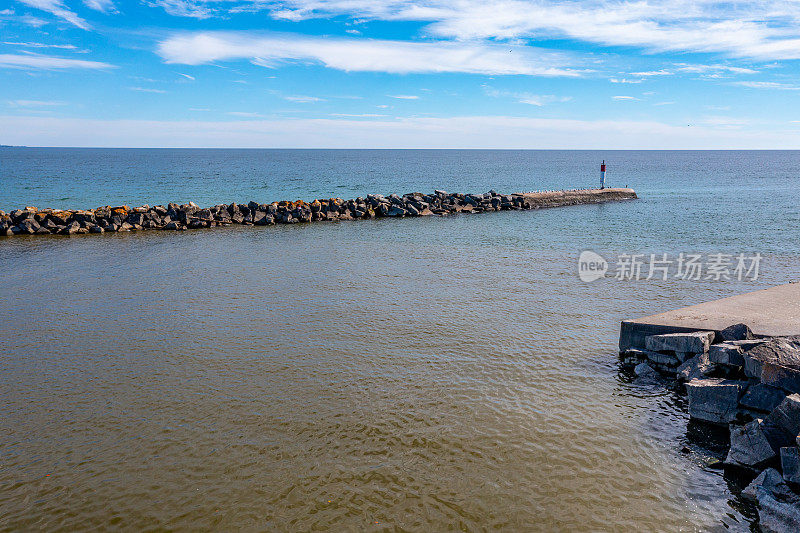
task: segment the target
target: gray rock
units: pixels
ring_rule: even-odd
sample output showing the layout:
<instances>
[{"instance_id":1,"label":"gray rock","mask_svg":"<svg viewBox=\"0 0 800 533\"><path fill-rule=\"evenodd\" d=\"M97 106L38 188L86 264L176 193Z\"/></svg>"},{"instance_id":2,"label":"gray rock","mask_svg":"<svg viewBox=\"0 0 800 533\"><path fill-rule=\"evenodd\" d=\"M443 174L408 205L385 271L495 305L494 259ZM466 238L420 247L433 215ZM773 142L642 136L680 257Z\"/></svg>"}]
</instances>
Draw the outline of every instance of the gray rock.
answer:
<instances>
[{"instance_id":1,"label":"gray rock","mask_svg":"<svg viewBox=\"0 0 800 533\"><path fill-rule=\"evenodd\" d=\"M759 530L766 533L797 533L800 529L800 499L793 495L782 497L762 488L757 490L757 497L759 508Z\"/></svg>"},{"instance_id":2,"label":"gray rock","mask_svg":"<svg viewBox=\"0 0 800 533\"><path fill-rule=\"evenodd\" d=\"M407 211L404 209L400 207L396 206L393 206L387 211L386 216L393 217L402 217L406 215Z\"/></svg>"},{"instance_id":3,"label":"gray rock","mask_svg":"<svg viewBox=\"0 0 800 533\"><path fill-rule=\"evenodd\" d=\"M795 446L791 447L782 447L780 450L781 466L783 474L783 478L787 483L800 484L800 449Z\"/></svg>"},{"instance_id":4,"label":"gray rock","mask_svg":"<svg viewBox=\"0 0 800 533\"><path fill-rule=\"evenodd\" d=\"M761 382L784 390L791 393L800 393L800 368L796 367L790 367L765 361L762 365L761 378Z\"/></svg>"},{"instance_id":5,"label":"gray rock","mask_svg":"<svg viewBox=\"0 0 800 533\"><path fill-rule=\"evenodd\" d=\"M658 372L654 369L647 363L644 362L639 364L634 367L634 373L639 377L658 377Z\"/></svg>"},{"instance_id":6,"label":"gray rock","mask_svg":"<svg viewBox=\"0 0 800 533\"><path fill-rule=\"evenodd\" d=\"M705 377L715 370L716 367L710 362L709 355L705 353L699 354L688 360L678 367L676 372L677 374L676 379L680 382L689 382L696 379Z\"/></svg>"},{"instance_id":7,"label":"gray rock","mask_svg":"<svg viewBox=\"0 0 800 533\"><path fill-rule=\"evenodd\" d=\"M666 334L649 336L645 338L645 345L648 350L656 351L685 352L697 354L707 352L714 337L714 332L710 331L701 331L699 332Z\"/></svg>"},{"instance_id":8,"label":"gray rock","mask_svg":"<svg viewBox=\"0 0 800 533\"><path fill-rule=\"evenodd\" d=\"M686 384L689 402L689 414L691 418L712 423L726 424L736 419L739 398L743 389L743 384L738 381L708 378L710 379L694 379Z\"/></svg>"},{"instance_id":9,"label":"gray rock","mask_svg":"<svg viewBox=\"0 0 800 533\"><path fill-rule=\"evenodd\" d=\"M732 426L730 436L730 447L725 462L726 464L756 468L775 458L778 454L772 447L768 438L762 427L763 423L762 419L756 419L743 426Z\"/></svg>"},{"instance_id":10,"label":"gray rock","mask_svg":"<svg viewBox=\"0 0 800 533\"><path fill-rule=\"evenodd\" d=\"M62 230L62 233L68 235L73 235L78 233L81 228L80 224L77 222L73 222L66 226L64 230Z\"/></svg>"},{"instance_id":11,"label":"gray rock","mask_svg":"<svg viewBox=\"0 0 800 533\"><path fill-rule=\"evenodd\" d=\"M760 473L741 493L742 497L753 502L757 501L757 494L759 487L768 491L786 494L791 491L787 485L786 485L780 472L773 468L767 468Z\"/></svg>"},{"instance_id":12,"label":"gray rock","mask_svg":"<svg viewBox=\"0 0 800 533\"><path fill-rule=\"evenodd\" d=\"M800 394L793 394L788 396L767 416L765 420L778 427L788 436L794 440L800 433Z\"/></svg>"},{"instance_id":13,"label":"gray rock","mask_svg":"<svg viewBox=\"0 0 800 533\"><path fill-rule=\"evenodd\" d=\"M786 397L786 393L771 386L758 383L750 386L744 395L740 400L740 405L753 410L769 413L775 409L782 401Z\"/></svg>"},{"instance_id":14,"label":"gray rock","mask_svg":"<svg viewBox=\"0 0 800 533\"><path fill-rule=\"evenodd\" d=\"M753 334L749 327L746 324L741 323L732 325L720 331L720 337L725 341L733 341L753 339Z\"/></svg>"},{"instance_id":15,"label":"gray rock","mask_svg":"<svg viewBox=\"0 0 800 533\"><path fill-rule=\"evenodd\" d=\"M677 357L673 355L661 353L649 350L644 350L646 356L648 360L654 364L661 366L676 366L680 363Z\"/></svg>"},{"instance_id":16,"label":"gray rock","mask_svg":"<svg viewBox=\"0 0 800 533\"><path fill-rule=\"evenodd\" d=\"M765 362L770 364L768 374L776 372L776 367L787 367L791 369L800 369L800 339L793 337L775 337L746 350L743 356L745 373L749 377L763 381L762 374ZM776 375L775 379L784 379Z\"/></svg>"},{"instance_id":17,"label":"gray rock","mask_svg":"<svg viewBox=\"0 0 800 533\"><path fill-rule=\"evenodd\" d=\"M743 356L744 350L738 345L726 343L711 345L709 351L709 359L714 363L740 367L744 365L744 361Z\"/></svg>"}]
</instances>

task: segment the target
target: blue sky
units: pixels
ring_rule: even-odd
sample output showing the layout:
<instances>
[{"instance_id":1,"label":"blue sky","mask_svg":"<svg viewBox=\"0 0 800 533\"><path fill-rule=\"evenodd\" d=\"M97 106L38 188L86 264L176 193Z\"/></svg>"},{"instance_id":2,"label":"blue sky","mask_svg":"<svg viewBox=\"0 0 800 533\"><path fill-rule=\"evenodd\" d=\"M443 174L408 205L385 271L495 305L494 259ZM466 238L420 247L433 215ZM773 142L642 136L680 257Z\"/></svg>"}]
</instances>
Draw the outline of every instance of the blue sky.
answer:
<instances>
[{"instance_id":1,"label":"blue sky","mask_svg":"<svg viewBox=\"0 0 800 533\"><path fill-rule=\"evenodd\" d=\"M800 148L800 2L788 0L732 3L707 1L397 0L186 1L182 0L8 0L0 6L0 144L52 146L558 148Z\"/></svg>"}]
</instances>

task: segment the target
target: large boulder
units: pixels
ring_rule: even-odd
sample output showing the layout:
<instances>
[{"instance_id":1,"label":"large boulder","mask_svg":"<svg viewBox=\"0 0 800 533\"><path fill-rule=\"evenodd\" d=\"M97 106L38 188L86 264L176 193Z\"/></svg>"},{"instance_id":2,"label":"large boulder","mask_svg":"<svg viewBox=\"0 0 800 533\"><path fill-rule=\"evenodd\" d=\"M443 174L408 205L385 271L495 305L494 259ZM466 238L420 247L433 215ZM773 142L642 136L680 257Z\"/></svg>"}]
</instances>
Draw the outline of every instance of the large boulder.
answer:
<instances>
[{"instance_id":1,"label":"large boulder","mask_svg":"<svg viewBox=\"0 0 800 533\"><path fill-rule=\"evenodd\" d=\"M800 392L800 337L777 337L756 345L743 353L745 375L759 380L763 383L775 386L791 392Z\"/></svg>"},{"instance_id":2,"label":"large boulder","mask_svg":"<svg viewBox=\"0 0 800 533\"><path fill-rule=\"evenodd\" d=\"M732 325L720 331L720 337L725 341L735 341L753 339L753 334L749 327L746 324L741 323Z\"/></svg>"},{"instance_id":3,"label":"large boulder","mask_svg":"<svg viewBox=\"0 0 800 533\"><path fill-rule=\"evenodd\" d=\"M761 489L780 494L788 495L791 491L784 481L783 477L779 471L773 468L766 468L741 492L742 498L755 502L757 499L758 490Z\"/></svg>"},{"instance_id":4,"label":"large boulder","mask_svg":"<svg viewBox=\"0 0 800 533\"><path fill-rule=\"evenodd\" d=\"M780 450L781 466L783 473L783 478L786 482L794 484L800 484L800 448L794 446L789 447L782 447Z\"/></svg>"},{"instance_id":5,"label":"large boulder","mask_svg":"<svg viewBox=\"0 0 800 533\"><path fill-rule=\"evenodd\" d=\"M725 463L732 465L755 468L765 464L777 456L764 429L762 420L756 419L743 426L731 426L730 441L730 446Z\"/></svg>"},{"instance_id":6,"label":"large boulder","mask_svg":"<svg viewBox=\"0 0 800 533\"><path fill-rule=\"evenodd\" d=\"M780 428L789 438L794 439L800 434L800 394L793 394L788 396L766 417L766 421Z\"/></svg>"},{"instance_id":7,"label":"large boulder","mask_svg":"<svg viewBox=\"0 0 800 533\"><path fill-rule=\"evenodd\" d=\"M714 332L710 331L699 331L699 332L653 335L645 337L645 345L648 350L663 352L680 352L697 354L707 352L714 337Z\"/></svg>"},{"instance_id":8,"label":"large boulder","mask_svg":"<svg viewBox=\"0 0 800 533\"><path fill-rule=\"evenodd\" d=\"M709 351L709 360L714 363L740 367L744 365L743 353L744 351L741 347L735 344L725 343L721 343L710 346Z\"/></svg>"},{"instance_id":9,"label":"large boulder","mask_svg":"<svg viewBox=\"0 0 800 533\"><path fill-rule=\"evenodd\" d=\"M740 400L740 405L753 410L768 413L774 410L783 400L786 396L785 392L770 386L758 383L750 386L744 395Z\"/></svg>"},{"instance_id":10,"label":"large boulder","mask_svg":"<svg viewBox=\"0 0 800 533\"><path fill-rule=\"evenodd\" d=\"M759 530L766 533L797 533L800 529L800 499L795 495L781 496L764 489L758 489L757 495L759 510Z\"/></svg>"},{"instance_id":11,"label":"large boulder","mask_svg":"<svg viewBox=\"0 0 800 533\"><path fill-rule=\"evenodd\" d=\"M676 369L676 379L680 382L689 382L695 379L703 378L711 374L717 367L711 362L707 353L702 353L686 361Z\"/></svg>"},{"instance_id":12,"label":"large boulder","mask_svg":"<svg viewBox=\"0 0 800 533\"><path fill-rule=\"evenodd\" d=\"M744 384L738 381L709 378L710 379L695 379L686 384L689 402L689 414L691 418L711 423L726 424L735 420L738 410L739 399L744 389Z\"/></svg>"}]
</instances>

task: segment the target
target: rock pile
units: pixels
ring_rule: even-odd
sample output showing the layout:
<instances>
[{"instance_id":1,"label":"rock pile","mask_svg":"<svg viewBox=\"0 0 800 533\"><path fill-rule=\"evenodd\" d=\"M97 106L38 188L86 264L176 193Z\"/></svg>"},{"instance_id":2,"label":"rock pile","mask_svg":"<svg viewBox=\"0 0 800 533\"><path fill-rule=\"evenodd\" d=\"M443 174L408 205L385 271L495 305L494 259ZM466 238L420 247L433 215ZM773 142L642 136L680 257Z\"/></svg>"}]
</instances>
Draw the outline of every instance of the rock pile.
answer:
<instances>
[{"instance_id":1,"label":"rock pile","mask_svg":"<svg viewBox=\"0 0 800 533\"><path fill-rule=\"evenodd\" d=\"M181 230L222 226L232 224L257 225L288 224L319 221L338 221L387 217L410 217L510 210L522 210L629 199L637 197L631 189L606 189L602 190L576 190L502 195L494 191L482 194L458 194L437 190L433 194L411 193L403 195L370 195L348 200L337 198L302 201L285 201L262 204L252 201L247 204L222 204L207 208L201 208L193 203L179 205L171 203L166 206L116 207L106 206L91 210L62 210L28 207L7 213L0 211L0 236L61 234L65 235L127 231L148 229Z\"/></svg>"},{"instance_id":2,"label":"rock pile","mask_svg":"<svg viewBox=\"0 0 800 533\"><path fill-rule=\"evenodd\" d=\"M729 425L730 447L725 461L726 465L760 473L743 493L743 497L751 499L759 507L759 527L764 531L800 531L800 409L800 337L755 338L747 325L737 324L719 332L705 331L647 336L645 340L646 349L629 349L621 354L622 363L631 367L638 376L651 376L656 373L673 376L677 384L685 385L690 417L704 423Z\"/></svg>"}]
</instances>

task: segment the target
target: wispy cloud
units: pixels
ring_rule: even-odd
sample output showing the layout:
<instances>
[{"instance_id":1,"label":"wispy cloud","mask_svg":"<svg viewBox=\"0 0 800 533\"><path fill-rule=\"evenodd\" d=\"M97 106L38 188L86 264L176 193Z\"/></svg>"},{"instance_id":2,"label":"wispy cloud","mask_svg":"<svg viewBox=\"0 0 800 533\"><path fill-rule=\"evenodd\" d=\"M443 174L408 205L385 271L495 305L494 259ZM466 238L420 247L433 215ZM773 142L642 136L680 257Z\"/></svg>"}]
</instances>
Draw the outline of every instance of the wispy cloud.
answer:
<instances>
[{"instance_id":1,"label":"wispy cloud","mask_svg":"<svg viewBox=\"0 0 800 533\"><path fill-rule=\"evenodd\" d=\"M513 98L519 103L531 105L539 107L552 103L563 103L571 100L571 97L551 95L541 95L524 92L503 91L488 87L484 87L484 90L488 96L495 98Z\"/></svg>"},{"instance_id":2,"label":"wispy cloud","mask_svg":"<svg viewBox=\"0 0 800 533\"><path fill-rule=\"evenodd\" d=\"M116 68L116 66L107 63L101 62L58 57L38 54L0 54L0 68L9 68L35 70L86 69L94 69L98 70Z\"/></svg>"},{"instance_id":3,"label":"wispy cloud","mask_svg":"<svg viewBox=\"0 0 800 533\"><path fill-rule=\"evenodd\" d=\"M253 112L240 112L237 111L233 112L229 112L225 114L236 117L245 118L263 118L263 115Z\"/></svg>"},{"instance_id":4,"label":"wispy cloud","mask_svg":"<svg viewBox=\"0 0 800 533\"><path fill-rule=\"evenodd\" d=\"M71 50L75 50L78 48L76 46L69 44L48 44L36 42L24 42L4 41L3 44L13 46L18 46L28 48L51 48Z\"/></svg>"},{"instance_id":5,"label":"wispy cloud","mask_svg":"<svg viewBox=\"0 0 800 533\"><path fill-rule=\"evenodd\" d=\"M298 103L310 103L324 101L324 99L317 97L312 96L296 95L290 95L288 96L282 96L283 99L291 102Z\"/></svg>"},{"instance_id":6,"label":"wispy cloud","mask_svg":"<svg viewBox=\"0 0 800 533\"><path fill-rule=\"evenodd\" d=\"M631 96L623 95L619 95L617 96L612 96L613 101L614 100L623 101L632 101L639 100L638 98Z\"/></svg>"},{"instance_id":7,"label":"wispy cloud","mask_svg":"<svg viewBox=\"0 0 800 533\"><path fill-rule=\"evenodd\" d=\"M244 32L200 32L174 35L158 43L157 52L167 63L198 65L222 61L247 60L264 67L276 67L282 64L294 62L319 63L336 70L400 73L437 73L452 72L503 75L519 74L526 75L580 77L584 72L570 67L567 55L524 46L513 47L494 44L451 42L418 42L341 38L326 38L289 34L259 34Z\"/></svg>"},{"instance_id":8,"label":"wispy cloud","mask_svg":"<svg viewBox=\"0 0 800 533\"><path fill-rule=\"evenodd\" d=\"M13 100L7 102L9 106L27 108L32 107L47 107L60 106L67 105L63 102L57 101L28 100Z\"/></svg>"},{"instance_id":9,"label":"wispy cloud","mask_svg":"<svg viewBox=\"0 0 800 533\"><path fill-rule=\"evenodd\" d=\"M643 82L645 80L641 79L637 79L617 78L611 78L608 80L612 83L631 84L638 84Z\"/></svg>"},{"instance_id":10,"label":"wispy cloud","mask_svg":"<svg viewBox=\"0 0 800 533\"><path fill-rule=\"evenodd\" d=\"M108 13L112 13L116 12L116 8L114 4L113 0L84 0L84 4L88 7L97 11Z\"/></svg>"},{"instance_id":11,"label":"wispy cloud","mask_svg":"<svg viewBox=\"0 0 800 533\"><path fill-rule=\"evenodd\" d=\"M75 13L71 11L59 0L17 0L30 7L38 9L47 12L80 28L86 30L90 29L89 24Z\"/></svg>"},{"instance_id":12,"label":"wispy cloud","mask_svg":"<svg viewBox=\"0 0 800 533\"><path fill-rule=\"evenodd\" d=\"M133 86L128 89L139 92L163 94L167 92L164 90L153 88L144 88L146 87Z\"/></svg>"},{"instance_id":13,"label":"wispy cloud","mask_svg":"<svg viewBox=\"0 0 800 533\"><path fill-rule=\"evenodd\" d=\"M420 96L416 95L387 95L388 97L396 99L407 100L416 100L420 99Z\"/></svg>"},{"instance_id":14,"label":"wispy cloud","mask_svg":"<svg viewBox=\"0 0 800 533\"><path fill-rule=\"evenodd\" d=\"M661 70L649 71L639 72L635 72L631 73L631 75L639 77L663 76L672 75L675 73L665 69L659 69Z\"/></svg>"},{"instance_id":15,"label":"wispy cloud","mask_svg":"<svg viewBox=\"0 0 800 533\"><path fill-rule=\"evenodd\" d=\"M790 90L800 90L799 86L784 83L763 81L740 81L736 82L733 82L733 85L757 89L767 89Z\"/></svg>"},{"instance_id":16,"label":"wispy cloud","mask_svg":"<svg viewBox=\"0 0 800 533\"><path fill-rule=\"evenodd\" d=\"M608 46L632 46L654 51L720 52L734 56L767 59L800 59L800 4L783 0L763 0L735 3L722 0L651 0L647 2L628 2L608 0L590 0L582 2L503 0L375 0L242 0L234 9L269 10L273 18L295 21L317 17L346 16L352 19L371 20L414 21L427 23L423 31L431 36L453 38L463 41L479 39L566 38ZM174 14L209 16L224 9L225 4L214 0L162 0L154 2Z\"/></svg>"},{"instance_id":17,"label":"wispy cloud","mask_svg":"<svg viewBox=\"0 0 800 533\"><path fill-rule=\"evenodd\" d=\"M178 75L183 77L192 81L195 81L195 77L192 76L184 73L178 73Z\"/></svg>"}]
</instances>

